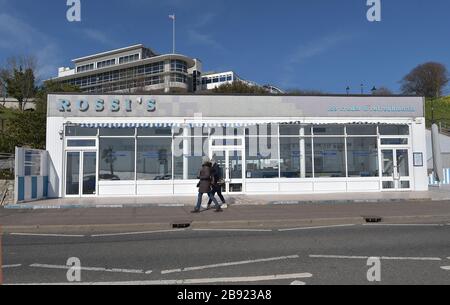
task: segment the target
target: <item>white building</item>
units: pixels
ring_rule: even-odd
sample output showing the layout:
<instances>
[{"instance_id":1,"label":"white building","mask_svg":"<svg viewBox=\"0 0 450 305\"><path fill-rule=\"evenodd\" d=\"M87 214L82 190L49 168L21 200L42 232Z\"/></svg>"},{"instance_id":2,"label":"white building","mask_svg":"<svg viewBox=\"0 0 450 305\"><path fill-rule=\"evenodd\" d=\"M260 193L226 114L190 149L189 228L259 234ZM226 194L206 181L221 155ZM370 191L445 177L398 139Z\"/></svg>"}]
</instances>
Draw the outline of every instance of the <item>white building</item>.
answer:
<instances>
[{"instance_id":1,"label":"white building","mask_svg":"<svg viewBox=\"0 0 450 305\"><path fill-rule=\"evenodd\" d=\"M351 192L427 191L428 187L427 170L427 151L425 135L424 100L416 97L330 96L160 95L63 95L49 95L48 111L47 142L49 157L48 197L92 197L192 195L196 193L197 175L204 156L213 157L222 165L226 184L224 189L227 193L262 194L297 194Z\"/></svg>"},{"instance_id":2,"label":"white building","mask_svg":"<svg viewBox=\"0 0 450 305\"><path fill-rule=\"evenodd\" d=\"M165 93L178 93L195 92L200 82L199 77L201 73L202 65L200 61L180 54L169 54L159 55L143 45L136 45L87 56L72 60L74 68L61 67L58 71L58 77L53 79L55 81L78 86L83 92L110 93L130 93L144 91L151 91Z\"/></svg>"}]
</instances>

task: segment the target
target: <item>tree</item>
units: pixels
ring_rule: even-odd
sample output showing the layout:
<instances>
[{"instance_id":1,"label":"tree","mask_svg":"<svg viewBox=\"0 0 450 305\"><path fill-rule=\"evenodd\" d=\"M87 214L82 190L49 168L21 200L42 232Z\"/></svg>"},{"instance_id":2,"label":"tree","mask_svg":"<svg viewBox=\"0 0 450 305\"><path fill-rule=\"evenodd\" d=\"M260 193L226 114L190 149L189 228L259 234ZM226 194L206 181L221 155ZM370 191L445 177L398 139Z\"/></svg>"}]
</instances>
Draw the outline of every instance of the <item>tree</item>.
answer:
<instances>
[{"instance_id":1,"label":"tree","mask_svg":"<svg viewBox=\"0 0 450 305\"><path fill-rule=\"evenodd\" d=\"M443 91L449 81L449 78L447 69L443 64L435 62L430 62L420 65L415 68L407 75L403 78L402 83L402 92L405 94L411 94L433 98L437 98L442 96Z\"/></svg>"},{"instance_id":2,"label":"tree","mask_svg":"<svg viewBox=\"0 0 450 305\"><path fill-rule=\"evenodd\" d=\"M19 57L13 57L9 58L0 70L0 82L3 88L6 88L6 94L18 100L19 104L19 110L23 111L30 99L34 98L36 91L35 83L36 83L35 75L36 67L36 59L31 56L23 56Z\"/></svg>"},{"instance_id":3,"label":"tree","mask_svg":"<svg viewBox=\"0 0 450 305\"><path fill-rule=\"evenodd\" d=\"M45 149L46 137L47 98L50 92L80 92L78 87L56 83L51 81L46 83L37 90L35 101L36 109L32 111L23 111L19 109L9 109L4 107L0 107L0 117L4 122L4 126L0 134L0 150L5 153L14 153L15 146L24 147L28 147L38 149Z\"/></svg>"},{"instance_id":4,"label":"tree","mask_svg":"<svg viewBox=\"0 0 450 305\"><path fill-rule=\"evenodd\" d=\"M213 93L220 94L253 94L270 95L270 92L266 89L256 85L252 85L241 81L235 81L232 83L224 84L212 90Z\"/></svg>"}]
</instances>

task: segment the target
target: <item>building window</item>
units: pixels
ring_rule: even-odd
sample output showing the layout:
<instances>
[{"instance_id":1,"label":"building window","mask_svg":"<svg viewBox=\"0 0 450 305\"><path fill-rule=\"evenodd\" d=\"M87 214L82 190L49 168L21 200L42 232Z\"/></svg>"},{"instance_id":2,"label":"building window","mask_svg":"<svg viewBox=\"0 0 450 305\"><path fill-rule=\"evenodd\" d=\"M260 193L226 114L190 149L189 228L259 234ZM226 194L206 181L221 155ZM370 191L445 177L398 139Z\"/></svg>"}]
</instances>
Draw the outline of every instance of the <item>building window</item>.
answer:
<instances>
[{"instance_id":1,"label":"building window","mask_svg":"<svg viewBox=\"0 0 450 305\"><path fill-rule=\"evenodd\" d=\"M187 73L187 63L183 61L179 60L171 60L171 72L178 72Z\"/></svg>"},{"instance_id":2,"label":"building window","mask_svg":"<svg viewBox=\"0 0 450 305\"><path fill-rule=\"evenodd\" d=\"M338 136L343 136L344 134L344 126L340 125L316 125L318 126L314 126L313 130L314 132L314 136L331 136L329 135Z\"/></svg>"},{"instance_id":3,"label":"building window","mask_svg":"<svg viewBox=\"0 0 450 305\"><path fill-rule=\"evenodd\" d=\"M139 60L139 54L132 54L134 55L124 56L119 58L119 64L124 64L130 62L136 61Z\"/></svg>"},{"instance_id":4,"label":"building window","mask_svg":"<svg viewBox=\"0 0 450 305\"><path fill-rule=\"evenodd\" d=\"M258 137L246 137L246 178L262 178L266 179L271 178L279 178L279 163L278 148L279 142L277 137L273 137L261 135Z\"/></svg>"},{"instance_id":5,"label":"building window","mask_svg":"<svg viewBox=\"0 0 450 305\"><path fill-rule=\"evenodd\" d=\"M25 157L24 168L25 176L40 176L41 174L41 151L27 150L26 149L24 159Z\"/></svg>"},{"instance_id":6,"label":"building window","mask_svg":"<svg viewBox=\"0 0 450 305\"><path fill-rule=\"evenodd\" d=\"M97 62L97 69L103 68L117 64L116 63L116 59L109 59L111 60L100 61L102 62Z\"/></svg>"},{"instance_id":7,"label":"building window","mask_svg":"<svg viewBox=\"0 0 450 305\"><path fill-rule=\"evenodd\" d=\"M347 127L347 135L352 136L366 135L373 136L377 136L377 126L375 125L350 125L348 126Z\"/></svg>"},{"instance_id":8,"label":"building window","mask_svg":"<svg viewBox=\"0 0 450 305\"><path fill-rule=\"evenodd\" d=\"M316 178L329 177L346 177L345 145L345 138L319 138L315 137L314 140L314 170Z\"/></svg>"},{"instance_id":9,"label":"building window","mask_svg":"<svg viewBox=\"0 0 450 305\"><path fill-rule=\"evenodd\" d=\"M312 153L311 138L295 138L280 138L280 160L281 178L309 178L313 177L312 166Z\"/></svg>"},{"instance_id":10,"label":"building window","mask_svg":"<svg viewBox=\"0 0 450 305\"><path fill-rule=\"evenodd\" d=\"M177 74L173 73L174 74L171 74L170 78L171 82L186 83L187 83L187 79L186 75L181 74Z\"/></svg>"},{"instance_id":11,"label":"building window","mask_svg":"<svg viewBox=\"0 0 450 305\"><path fill-rule=\"evenodd\" d=\"M297 125L280 125L280 136L300 136L302 131L304 133L301 135L310 136L311 134L311 126Z\"/></svg>"},{"instance_id":12,"label":"building window","mask_svg":"<svg viewBox=\"0 0 450 305\"><path fill-rule=\"evenodd\" d=\"M100 138L99 152L100 160L99 179L105 181L117 180L126 181L135 180L135 138Z\"/></svg>"},{"instance_id":13,"label":"building window","mask_svg":"<svg viewBox=\"0 0 450 305\"><path fill-rule=\"evenodd\" d=\"M87 71L94 70L94 64L92 63L93 64L82 65L84 66L77 67L77 73L85 72Z\"/></svg>"},{"instance_id":14,"label":"building window","mask_svg":"<svg viewBox=\"0 0 450 305\"><path fill-rule=\"evenodd\" d=\"M139 138L137 146L137 180L172 180L172 138Z\"/></svg>"},{"instance_id":15,"label":"building window","mask_svg":"<svg viewBox=\"0 0 450 305\"><path fill-rule=\"evenodd\" d=\"M409 135L410 131L409 130L409 126L407 125L383 125L379 127L380 133L380 135L389 136L397 136L397 135L401 136L405 136Z\"/></svg>"},{"instance_id":16,"label":"building window","mask_svg":"<svg viewBox=\"0 0 450 305\"><path fill-rule=\"evenodd\" d=\"M209 154L209 137L176 137L174 140L174 180L193 180L197 179L200 170L203 162L203 158Z\"/></svg>"},{"instance_id":17,"label":"building window","mask_svg":"<svg viewBox=\"0 0 450 305\"><path fill-rule=\"evenodd\" d=\"M68 137L86 137L97 136L97 129L95 128L85 128L74 126L67 126L65 130L65 135Z\"/></svg>"},{"instance_id":18,"label":"building window","mask_svg":"<svg viewBox=\"0 0 450 305\"><path fill-rule=\"evenodd\" d=\"M354 138L348 138L347 141L348 175L350 177L379 177L379 167L377 137L369 138L370 137L362 138L356 137Z\"/></svg>"}]
</instances>

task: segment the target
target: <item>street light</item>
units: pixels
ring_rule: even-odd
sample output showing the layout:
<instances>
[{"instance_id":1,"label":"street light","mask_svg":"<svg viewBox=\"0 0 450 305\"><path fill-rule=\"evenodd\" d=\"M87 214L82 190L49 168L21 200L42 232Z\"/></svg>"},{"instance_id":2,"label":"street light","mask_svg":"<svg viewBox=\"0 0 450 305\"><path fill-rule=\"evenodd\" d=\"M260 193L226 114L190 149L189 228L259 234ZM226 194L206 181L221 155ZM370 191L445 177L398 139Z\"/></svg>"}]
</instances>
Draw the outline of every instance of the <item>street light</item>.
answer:
<instances>
[{"instance_id":1,"label":"street light","mask_svg":"<svg viewBox=\"0 0 450 305\"><path fill-rule=\"evenodd\" d=\"M350 88L348 85L346 89L347 94L348 96L350 92Z\"/></svg>"}]
</instances>

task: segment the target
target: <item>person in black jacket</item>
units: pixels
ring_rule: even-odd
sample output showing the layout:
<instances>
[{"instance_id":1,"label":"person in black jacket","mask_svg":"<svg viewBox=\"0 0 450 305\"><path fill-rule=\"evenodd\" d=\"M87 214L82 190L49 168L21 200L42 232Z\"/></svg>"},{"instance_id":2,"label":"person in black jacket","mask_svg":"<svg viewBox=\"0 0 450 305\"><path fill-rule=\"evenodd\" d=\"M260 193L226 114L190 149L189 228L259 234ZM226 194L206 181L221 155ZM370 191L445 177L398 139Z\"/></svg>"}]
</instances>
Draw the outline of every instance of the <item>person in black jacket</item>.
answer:
<instances>
[{"instance_id":1,"label":"person in black jacket","mask_svg":"<svg viewBox=\"0 0 450 305\"><path fill-rule=\"evenodd\" d=\"M212 159L211 161L212 163L211 174L214 179L213 178L212 191L212 195L214 199L216 193L218 195L222 202L222 204L226 204L225 198L224 197L222 193L223 179L222 170L220 166L217 162L216 160ZM212 200L210 199L208 203L208 207L209 209L212 203Z\"/></svg>"},{"instance_id":2,"label":"person in black jacket","mask_svg":"<svg viewBox=\"0 0 450 305\"><path fill-rule=\"evenodd\" d=\"M215 198L213 194L214 177L212 173L212 165L208 158L204 158L202 167L199 173L198 178L200 180L197 186L199 190L197 203L195 210L192 211L192 213L199 213L201 208L202 198L204 194L207 194L210 200L210 203L214 201L216 208L216 212L223 212L218 202ZM211 205L208 205L208 209L209 207Z\"/></svg>"}]
</instances>

